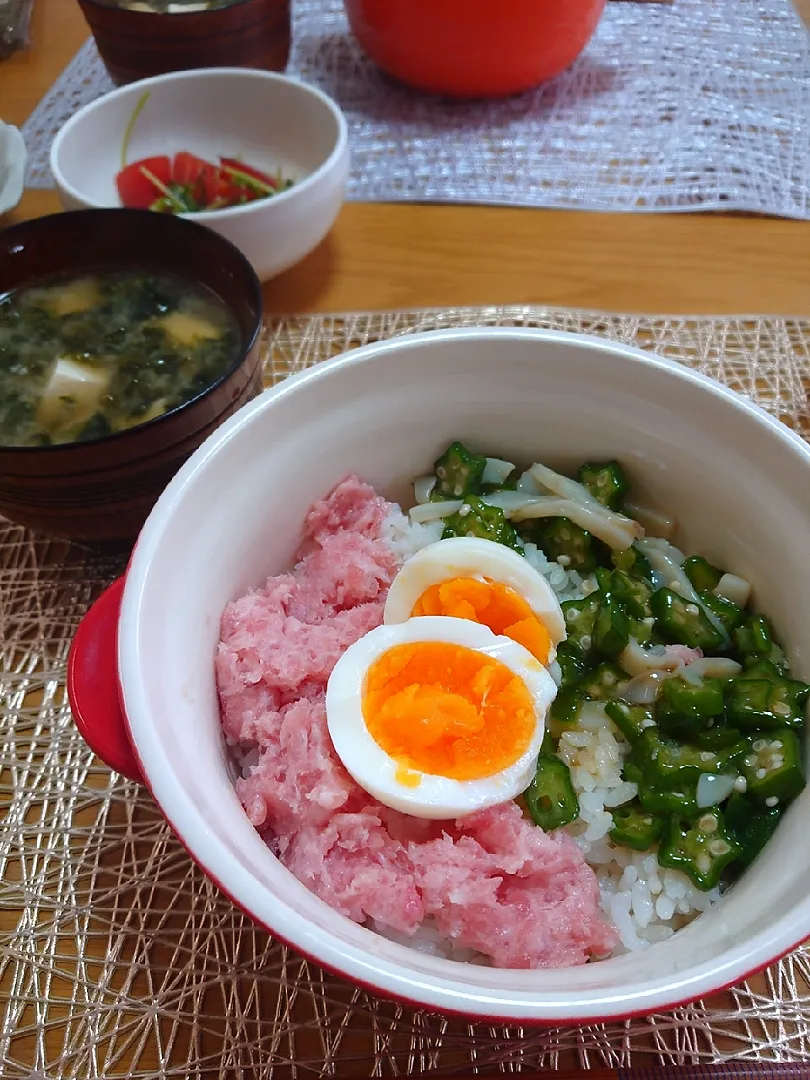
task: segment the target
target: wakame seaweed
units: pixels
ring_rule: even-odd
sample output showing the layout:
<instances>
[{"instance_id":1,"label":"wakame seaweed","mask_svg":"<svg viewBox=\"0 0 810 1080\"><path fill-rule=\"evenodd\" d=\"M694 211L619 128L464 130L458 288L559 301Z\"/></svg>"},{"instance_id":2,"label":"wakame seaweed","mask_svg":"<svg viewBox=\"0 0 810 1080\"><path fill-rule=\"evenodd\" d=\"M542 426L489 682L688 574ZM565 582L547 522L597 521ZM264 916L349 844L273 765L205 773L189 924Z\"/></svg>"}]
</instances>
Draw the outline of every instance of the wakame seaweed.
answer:
<instances>
[{"instance_id":1,"label":"wakame seaweed","mask_svg":"<svg viewBox=\"0 0 810 1080\"><path fill-rule=\"evenodd\" d=\"M39 446L99 438L153 419L191 400L218 380L239 356L240 336L234 316L212 292L179 276L126 270L54 279L0 297L0 446Z\"/></svg>"}]
</instances>

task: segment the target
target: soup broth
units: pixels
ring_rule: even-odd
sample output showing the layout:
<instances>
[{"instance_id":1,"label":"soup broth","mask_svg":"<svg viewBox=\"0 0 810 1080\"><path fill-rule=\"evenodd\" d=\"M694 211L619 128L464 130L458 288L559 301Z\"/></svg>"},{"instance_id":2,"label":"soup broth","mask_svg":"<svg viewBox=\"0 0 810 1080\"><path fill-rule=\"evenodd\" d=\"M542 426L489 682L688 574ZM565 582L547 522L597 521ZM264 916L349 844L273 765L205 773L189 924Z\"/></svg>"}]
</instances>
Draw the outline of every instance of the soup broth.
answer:
<instances>
[{"instance_id":1,"label":"soup broth","mask_svg":"<svg viewBox=\"0 0 810 1080\"><path fill-rule=\"evenodd\" d=\"M107 0L110 6L122 8L129 10L153 13L180 14L218 9L230 6L239 0Z\"/></svg>"},{"instance_id":2,"label":"soup broth","mask_svg":"<svg viewBox=\"0 0 810 1080\"><path fill-rule=\"evenodd\" d=\"M213 292L180 276L131 270L56 278L0 296L0 445L30 447L90 440L119 432L156 418L198 396L220 378L239 357L240 333L234 316Z\"/></svg>"}]
</instances>

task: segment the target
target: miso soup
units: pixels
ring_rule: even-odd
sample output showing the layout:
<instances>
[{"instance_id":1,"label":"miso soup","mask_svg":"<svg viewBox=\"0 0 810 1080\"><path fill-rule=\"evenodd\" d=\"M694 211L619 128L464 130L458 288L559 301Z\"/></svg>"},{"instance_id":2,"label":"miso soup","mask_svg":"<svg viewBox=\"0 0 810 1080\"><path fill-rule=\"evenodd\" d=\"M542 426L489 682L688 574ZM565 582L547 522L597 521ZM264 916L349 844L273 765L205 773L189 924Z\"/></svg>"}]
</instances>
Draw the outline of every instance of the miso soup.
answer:
<instances>
[{"instance_id":1,"label":"miso soup","mask_svg":"<svg viewBox=\"0 0 810 1080\"><path fill-rule=\"evenodd\" d=\"M234 315L213 292L180 276L142 271L122 270L56 278L0 296L0 445L30 447L91 440L143 424L191 400L216 382L238 359L242 339Z\"/></svg>"}]
</instances>

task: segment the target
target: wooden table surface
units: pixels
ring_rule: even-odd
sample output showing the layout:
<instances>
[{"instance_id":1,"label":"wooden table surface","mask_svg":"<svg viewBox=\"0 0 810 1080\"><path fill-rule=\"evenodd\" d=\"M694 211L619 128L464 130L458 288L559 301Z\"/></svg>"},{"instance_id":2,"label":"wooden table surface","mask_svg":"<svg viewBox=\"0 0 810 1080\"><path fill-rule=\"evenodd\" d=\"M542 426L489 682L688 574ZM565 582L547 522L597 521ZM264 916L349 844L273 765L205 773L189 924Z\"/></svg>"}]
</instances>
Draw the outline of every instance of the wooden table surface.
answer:
<instances>
[{"instance_id":1,"label":"wooden table surface","mask_svg":"<svg viewBox=\"0 0 810 1080\"><path fill-rule=\"evenodd\" d=\"M511 303L530 303L652 313L758 313L810 316L810 224L742 216L675 214L609 214L454 206L351 204L345 206L331 235L310 257L266 288L268 311L281 313L361 310ZM21 125L88 34L75 0L35 0L31 48L0 64L0 118ZM57 196L51 191L30 191L11 220L58 210Z\"/></svg>"}]
</instances>

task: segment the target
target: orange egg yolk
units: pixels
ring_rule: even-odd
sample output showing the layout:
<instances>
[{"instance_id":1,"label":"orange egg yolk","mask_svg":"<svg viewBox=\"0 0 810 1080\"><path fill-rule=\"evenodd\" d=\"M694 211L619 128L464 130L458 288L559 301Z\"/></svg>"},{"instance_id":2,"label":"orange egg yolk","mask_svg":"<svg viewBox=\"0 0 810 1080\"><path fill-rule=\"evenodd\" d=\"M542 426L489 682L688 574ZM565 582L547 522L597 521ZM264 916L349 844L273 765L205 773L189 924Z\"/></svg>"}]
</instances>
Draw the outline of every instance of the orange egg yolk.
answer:
<instances>
[{"instance_id":1,"label":"orange egg yolk","mask_svg":"<svg viewBox=\"0 0 810 1080\"><path fill-rule=\"evenodd\" d=\"M430 587L421 596L411 612L411 616L447 616L465 619L486 625L496 634L507 636L522 645L542 664L547 664L551 648L551 641L547 629L520 595L508 586L487 580L457 577Z\"/></svg>"},{"instance_id":2,"label":"orange egg yolk","mask_svg":"<svg viewBox=\"0 0 810 1080\"><path fill-rule=\"evenodd\" d=\"M537 723L532 698L524 682L502 662L466 647L435 640L394 646L369 667L364 688L363 713L367 729L379 746L403 768L459 780L483 779L515 763L529 746Z\"/></svg>"}]
</instances>

